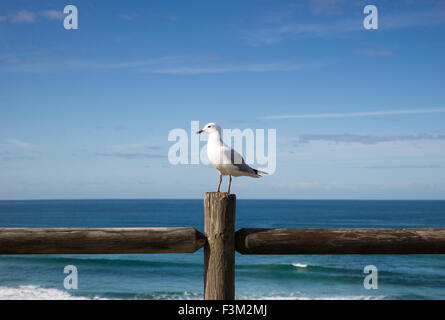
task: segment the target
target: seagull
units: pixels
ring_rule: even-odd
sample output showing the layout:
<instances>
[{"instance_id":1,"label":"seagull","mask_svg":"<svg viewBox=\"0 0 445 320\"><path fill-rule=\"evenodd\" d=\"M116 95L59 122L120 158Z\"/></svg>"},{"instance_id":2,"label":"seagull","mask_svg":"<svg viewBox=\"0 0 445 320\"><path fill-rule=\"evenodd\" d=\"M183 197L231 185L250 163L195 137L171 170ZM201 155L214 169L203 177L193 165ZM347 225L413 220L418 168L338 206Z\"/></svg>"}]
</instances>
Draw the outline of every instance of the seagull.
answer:
<instances>
[{"instance_id":1,"label":"seagull","mask_svg":"<svg viewBox=\"0 0 445 320\"><path fill-rule=\"evenodd\" d=\"M206 133L209 135L207 146L207 154L209 159L212 164L220 173L219 182L217 192L220 192L220 188L223 175L229 175L228 194L230 191L232 176L236 177L241 176L247 176L257 178L261 177L261 174L268 174L265 172L254 169L247 165L241 155L237 152L223 143L221 136L221 127L214 123L208 123L202 129L197 132L197 134Z\"/></svg>"}]
</instances>

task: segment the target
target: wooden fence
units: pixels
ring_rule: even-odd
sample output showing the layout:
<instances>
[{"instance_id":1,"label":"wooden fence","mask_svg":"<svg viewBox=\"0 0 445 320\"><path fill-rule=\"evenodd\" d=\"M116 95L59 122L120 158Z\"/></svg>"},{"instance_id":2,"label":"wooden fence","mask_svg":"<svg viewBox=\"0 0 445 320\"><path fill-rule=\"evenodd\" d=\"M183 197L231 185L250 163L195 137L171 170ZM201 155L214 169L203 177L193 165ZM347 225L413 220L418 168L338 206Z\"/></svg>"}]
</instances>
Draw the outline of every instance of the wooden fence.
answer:
<instances>
[{"instance_id":1,"label":"wooden fence","mask_svg":"<svg viewBox=\"0 0 445 320\"><path fill-rule=\"evenodd\" d=\"M192 227L162 228L0 228L0 254L98 254L171 253L192 253L204 246L204 298L208 300L235 299L235 250L242 254L445 254L445 228L362 228L342 229L326 228L241 229L235 232L235 219L236 195L224 193L205 193L204 208L205 221L204 234Z\"/></svg>"}]
</instances>

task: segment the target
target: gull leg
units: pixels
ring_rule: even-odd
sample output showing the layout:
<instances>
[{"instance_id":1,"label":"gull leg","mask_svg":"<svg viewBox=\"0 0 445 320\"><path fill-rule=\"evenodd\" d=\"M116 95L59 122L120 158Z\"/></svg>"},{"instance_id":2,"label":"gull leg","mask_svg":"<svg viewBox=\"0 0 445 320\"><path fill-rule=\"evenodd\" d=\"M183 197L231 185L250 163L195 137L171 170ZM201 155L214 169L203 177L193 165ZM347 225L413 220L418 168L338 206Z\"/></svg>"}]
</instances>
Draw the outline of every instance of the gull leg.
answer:
<instances>
[{"instance_id":1,"label":"gull leg","mask_svg":"<svg viewBox=\"0 0 445 320\"><path fill-rule=\"evenodd\" d=\"M230 190L232 178L230 174L229 177L228 193L230 194Z\"/></svg>"},{"instance_id":2,"label":"gull leg","mask_svg":"<svg viewBox=\"0 0 445 320\"><path fill-rule=\"evenodd\" d=\"M222 180L222 175L220 174L219 184L218 187L217 192L220 192L220 188Z\"/></svg>"}]
</instances>

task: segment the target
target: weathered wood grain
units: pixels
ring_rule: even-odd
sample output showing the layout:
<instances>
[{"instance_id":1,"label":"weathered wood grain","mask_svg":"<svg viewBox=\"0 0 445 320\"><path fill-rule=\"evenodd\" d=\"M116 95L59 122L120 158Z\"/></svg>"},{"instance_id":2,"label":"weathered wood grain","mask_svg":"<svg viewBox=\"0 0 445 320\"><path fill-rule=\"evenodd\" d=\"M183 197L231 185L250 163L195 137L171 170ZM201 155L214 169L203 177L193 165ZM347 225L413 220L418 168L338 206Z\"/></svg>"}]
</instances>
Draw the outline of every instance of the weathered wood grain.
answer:
<instances>
[{"instance_id":1,"label":"weathered wood grain","mask_svg":"<svg viewBox=\"0 0 445 320\"><path fill-rule=\"evenodd\" d=\"M204 300L233 300L235 295L235 213L236 197L234 194L222 193L206 193L204 201L205 217L205 234L207 238L207 242L204 248Z\"/></svg>"},{"instance_id":2,"label":"weathered wood grain","mask_svg":"<svg viewBox=\"0 0 445 320\"><path fill-rule=\"evenodd\" d=\"M243 254L445 254L445 228L374 228L370 229L364 228L338 229L328 228L324 229L284 228L282 229L241 229L236 232L236 250Z\"/></svg>"},{"instance_id":3,"label":"weathered wood grain","mask_svg":"<svg viewBox=\"0 0 445 320\"><path fill-rule=\"evenodd\" d=\"M128 253L193 253L205 244L205 236L194 228L0 228L0 254L105 254Z\"/></svg>"}]
</instances>

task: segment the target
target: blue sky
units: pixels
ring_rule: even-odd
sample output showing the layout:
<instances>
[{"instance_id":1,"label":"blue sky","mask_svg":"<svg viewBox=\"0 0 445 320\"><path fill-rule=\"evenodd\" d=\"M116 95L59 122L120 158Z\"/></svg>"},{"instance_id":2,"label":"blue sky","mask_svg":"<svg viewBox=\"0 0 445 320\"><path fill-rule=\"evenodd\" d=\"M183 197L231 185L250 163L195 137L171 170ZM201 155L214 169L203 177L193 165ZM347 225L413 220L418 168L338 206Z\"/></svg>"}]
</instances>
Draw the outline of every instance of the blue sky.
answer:
<instances>
[{"instance_id":1,"label":"blue sky","mask_svg":"<svg viewBox=\"0 0 445 320\"><path fill-rule=\"evenodd\" d=\"M334 199L445 199L445 58L445 1L353 1L331 0L285 1L124 1L15 1L0 1L0 199L145 198L202 198L204 192L216 189L218 178L216 170L208 165L171 165L166 155L173 143L166 138L173 128L190 129L190 121L216 122L224 128L277 129L277 166L274 174L257 180L244 177L233 180L232 191L242 198ZM68 4L76 5L79 12L79 30L63 29L63 7ZM363 9L366 4L377 5L379 17L379 30L365 30Z\"/></svg>"}]
</instances>

